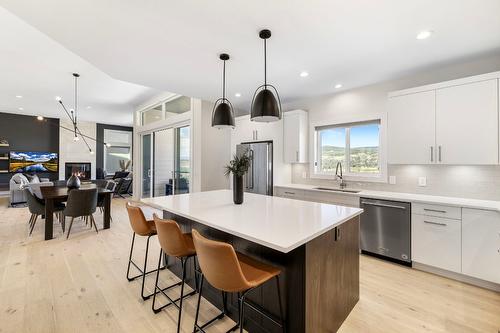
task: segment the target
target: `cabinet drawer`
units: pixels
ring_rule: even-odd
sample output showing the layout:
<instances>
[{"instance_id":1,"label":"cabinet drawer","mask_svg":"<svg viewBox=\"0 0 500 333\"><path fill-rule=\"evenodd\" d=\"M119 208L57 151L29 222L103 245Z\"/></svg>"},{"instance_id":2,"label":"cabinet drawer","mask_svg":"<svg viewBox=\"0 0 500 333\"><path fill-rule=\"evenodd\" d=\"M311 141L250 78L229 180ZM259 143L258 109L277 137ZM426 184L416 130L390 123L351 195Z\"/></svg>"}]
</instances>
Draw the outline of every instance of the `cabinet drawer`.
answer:
<instances>
[{"instance_id":1,"label":"cabinet drawer","mask_svg":"<svg viewBox=\"0 0 500 333\"><path fill-rule=\"evenodd\" d=\"M304 192L305 200L323 203L353 207L359 207L359 197L347 194L332 193L310 190L312 191L305 190Z\"/></svg>"},{"instance_id":2,"label":"cabinet drawer","mask_svg":"<svg viewBox=\"0 0 500 333\"><path fill-rule=\"evenodd\" d=\"M459 273L461 272L461 221L459 220L412 214L412 260L424 264Z\"/></svg>"},{"instance_id":3,"label":"cabinet drawer","mask_svg":"<svg viewBox=\"0 0 500 333\"><path fill-rule=\"evenodd\" d=\"M413 203L412 206L412 213L415 214L430 216L461 220L461 208L459 207L448 206L438 205L427 204Z\"/></svg>"},{"instance_id":4,"label":"cabinet drawer","mask_svg":"<svg viewBox=\"0 0 500 333\"><path fill-rule=\"evenodd\" d=\"M274 196L289 198L299 199L303 200L304 194L303 190L290 188L279 187L275 187L274 190Z\"/></svg>"}]
</instances>

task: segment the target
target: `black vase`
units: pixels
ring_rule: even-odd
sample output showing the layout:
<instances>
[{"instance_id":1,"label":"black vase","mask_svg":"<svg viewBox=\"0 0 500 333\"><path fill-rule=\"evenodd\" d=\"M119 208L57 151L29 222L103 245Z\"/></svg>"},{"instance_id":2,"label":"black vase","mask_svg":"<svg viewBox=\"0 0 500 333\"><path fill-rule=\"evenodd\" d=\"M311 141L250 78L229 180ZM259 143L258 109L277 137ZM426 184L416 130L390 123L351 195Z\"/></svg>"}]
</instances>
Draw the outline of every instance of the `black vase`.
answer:
<instances>
[{"instance_id":1,"label":"black vase","mask_svg":"<svg viewBox=\"0 0 500 333\"><path fill-rule=\"evenodd\" d=\"M244 195L243 186L243 176L241 176L233 175L233 198L234 204L242 204L243 202Z\"/></svg>"},{"instance_id":2,"label":"black vase","mask_svg":"<svg viewBox=\"0 0 500 333\"><path fill-rule=\"evenodd\" d=\"M71 189L76 189L80 188L81 184L80 180L77 175L72 175L67 181L67 187Z\"/></svg>"}]
</instances>

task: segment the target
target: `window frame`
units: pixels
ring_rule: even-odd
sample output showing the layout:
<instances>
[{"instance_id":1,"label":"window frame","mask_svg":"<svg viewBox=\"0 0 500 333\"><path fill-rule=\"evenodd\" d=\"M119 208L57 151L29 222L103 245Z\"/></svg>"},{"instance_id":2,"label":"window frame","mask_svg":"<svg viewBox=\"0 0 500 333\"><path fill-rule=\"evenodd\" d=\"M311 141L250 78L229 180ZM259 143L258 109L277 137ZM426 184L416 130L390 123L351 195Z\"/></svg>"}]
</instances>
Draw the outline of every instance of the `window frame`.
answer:
<instances>
[{"instance_id":1,"label":"window frame","mask_svg":"<svg viewBox=\"0 0 500 333\"><path fill-rule=\"evenodd\" d=\"M320 131L335 128L345 128L345 156L346 160L343 164L344 172L343 171L344 180L375 182L387 182L387 168L385 142L385 121L380 117L365 119L352 119L335 123L322 121L324 122L311 123L310 128L312 146L311 147L310 178L327 179L336 179L335 172L325 172L321 170L321 159L319 155L321 151L320 143ZM351 138L350 136L352 127L377 123L379 126L379 158L378 162L379 168L379 173L363 173L350 171L351 163L351 158L350 154L351 150L350 144Z\"/></svg>"}]
</instances>

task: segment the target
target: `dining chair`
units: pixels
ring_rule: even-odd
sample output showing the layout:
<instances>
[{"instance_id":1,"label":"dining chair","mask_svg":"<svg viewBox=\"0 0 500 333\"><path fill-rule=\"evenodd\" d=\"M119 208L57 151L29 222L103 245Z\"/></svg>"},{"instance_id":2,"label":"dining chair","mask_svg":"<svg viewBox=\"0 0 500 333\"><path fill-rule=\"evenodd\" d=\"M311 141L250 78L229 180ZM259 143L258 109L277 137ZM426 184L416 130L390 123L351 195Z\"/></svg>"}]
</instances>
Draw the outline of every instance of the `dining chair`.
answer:
<instances>
[{"instance_id":1,"label":"dining chair","mask_svg":"<svg viewBox=\"0 0 500 333\"><path fill-rule=\"evenodd\" d=\"M67 237L68 239L69 237L73 222L76 217L82 217L87 218L90 222L90 227L94 226L97 233L98 231L93 214L96 211L98 194L96 187L91 189L74 189L69 191L66 207L63 211L64 216L72 217L70 223L68 230Z\"/></svg>"},{"instance_id":2,"label":"dining chair","mask_svg":"<svg viewBox=\"0 0 500 333\"><path fill-rule=\"evenodd\" d=\"M113 192L115 191L116 184L115 182L111 180L106 180L102 187L105 189L110 191ZM104 207L105 197L103 196L98 197L97 207L99 208L100 213L104 213ZM112 216L110 216L110 220L113 221Z\"/></svg>"},{"instance_id":3,"label":"dining chair","mask_svg":"<svg viewBox=\"0 0 500 333\"><path fill-rule=\"evenodd\" d=\"M29 211L31 214L29 221L28 221L30 229L29 235L31 236L37 220L39 216L45 216L45 205L37 199L30 188L25 188L24 191L28 206ZM63 203L55 204L54 211L61 224L64 233L65 226L63 214L62 213L65 207Z\"/></svg>"}]
</instances>

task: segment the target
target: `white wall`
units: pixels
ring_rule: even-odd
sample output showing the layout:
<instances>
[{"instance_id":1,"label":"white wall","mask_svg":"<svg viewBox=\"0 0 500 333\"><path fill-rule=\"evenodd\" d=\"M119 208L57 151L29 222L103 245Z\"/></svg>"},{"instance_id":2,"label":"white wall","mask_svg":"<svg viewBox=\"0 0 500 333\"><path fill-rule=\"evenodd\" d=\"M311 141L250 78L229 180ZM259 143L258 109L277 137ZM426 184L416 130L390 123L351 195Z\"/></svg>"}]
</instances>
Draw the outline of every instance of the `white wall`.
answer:
<instances>
[{"instance_id":1,"label":"white wall","mask_svg":"<svg viewBox=\"0 0 500 333\"><path fill-rule=\"evenodd\" d=\"M379 117L384 119L387 111L387 96L388 92L402 89L496 71L500 70L500 55L496 54L454 64L427 69L416 75L335 94L290 103L284 106L284 110L301 109L309 110L309 122L325 121L341 122L345 119ZM367 182L355 182L352 187L392 191L410 192L489 199L494 198L500 201L500 167L458 166L406 166L388 165L388 175L397 175L397 184L393 185ZM292 182L319 185L337 185L336 181L331 180L313 179L309 178L309 164L293 165L292 172ZM426 187L419 187L416 179L421 176L426 176L428 183Z\"/></svg>"},{"instance_id":2,"label":"white wall","mask_svg":"<svg viewBox=\"0 0 500 333\"><path fill-rule=\"evenodd\" d=\"M95 180L96 174L96 142L87 138L87 142L95 154L90 154L86 144L81 137L78 142L73 141L74 133L60 127L60 136L59 177L60 181L65 179L65 162L91 162L91 178ZM96 123L79 121L78 126L82 134L87 135L93 138L96 138ZM68 128L72 128L71 122L63 120L60 120L60 125Z\"/></svg>"},{"instance_id":3,"label":"white wall","mask_svg":"<svg viewBox=\"0 0 500 333\"><path fill-rule=\"evenodd\" d=\"M211 127L213 103L202 100L201 109L201 121L199 125L201 129L201 176L200 191L206 191L224 189L229 189L229 181L228 177L224 176L224 166L230 161L230 133L231 129L218 129Z\"/></svg>"}]
</instances>

